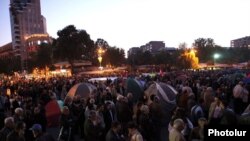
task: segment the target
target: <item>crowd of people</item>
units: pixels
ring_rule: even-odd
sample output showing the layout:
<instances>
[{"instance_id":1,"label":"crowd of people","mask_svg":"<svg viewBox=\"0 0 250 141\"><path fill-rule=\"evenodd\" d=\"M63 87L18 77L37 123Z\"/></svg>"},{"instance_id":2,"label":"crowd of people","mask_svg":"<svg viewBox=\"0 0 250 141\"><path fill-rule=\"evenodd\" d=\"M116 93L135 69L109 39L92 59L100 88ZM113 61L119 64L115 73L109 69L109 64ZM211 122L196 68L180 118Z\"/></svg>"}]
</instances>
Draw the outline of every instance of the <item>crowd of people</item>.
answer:
<instances>
[{"instance_id":1,"label":"crowd of people","mask_svg":"<svg viewBox=\"0 0 250 141\"><path fill-rule=\"evenodd\" d=\"M152 82L163 82L170 85L175 88L178 93L175 100L176 104L169 114L171 120L164 122L164 109L161 104L161 97L155 93L149 96L141 95L138 99L134 100L134 96L139 94L129 92L126 87L126 77L119 78L115 81L108 80L103 82L90 82L97 87L96 91L87 98L76 96L73 99L66 96L71 87L78 83L87 81L89 77L81 77L77 76L69 77L56 77L48 79L36 79L32 80L22 79L14 80L8 79L0 81L0 141L52 141L56 140L71 141L75 141L76 134L85 141L160 141L164 140L175 141L183 141L204 140L204 135L203 130L205 125L217 125L221 124L228 125L248 124L250 117L249 94L250 88L240 75L236 76L236 71L229 72L220 70L221 71L193 71L169 72L165 74L160 74L153 77L138 75L128 76L145 82L143 89L145 91ZM45 105L52 100L61 100L64 102L61 110L61 115L58 120L59 134L54 137L47 131L48 127ZM248 71L236 70L247 77Z\"/></svg>"}]
</instances>

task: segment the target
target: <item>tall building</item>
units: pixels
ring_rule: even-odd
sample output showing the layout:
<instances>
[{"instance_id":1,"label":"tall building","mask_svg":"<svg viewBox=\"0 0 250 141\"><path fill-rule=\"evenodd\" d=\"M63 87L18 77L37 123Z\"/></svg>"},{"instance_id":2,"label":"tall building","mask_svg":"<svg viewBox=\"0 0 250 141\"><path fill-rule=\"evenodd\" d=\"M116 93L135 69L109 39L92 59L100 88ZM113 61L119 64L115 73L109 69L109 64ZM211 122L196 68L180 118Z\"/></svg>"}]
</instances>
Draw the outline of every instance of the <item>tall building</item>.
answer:
<instances>
[{"instance_id":1,"label":"tall building","mask_svg":"<svg viewBox=\"0 0 250 141\"><path fill-rule=\"evenodd\" d=\"M9 58L9 56L13 56L12 43L8 43L0 47L0 59L5 58Z\"/></svg>"},{"instance_id":2,"label":"tall building","mask_svg":"<svg viewBox=\"0 0 250 141\"><path fill-rule=\"evenodd\" d=\"M250 36L247 36L245 37L233 40L231 40L231 47L246 47L250 48Z\"/></svg>"},{"instance_id":3,"label":"tall building","mask_svg":"<svg viewBox=\"0 0 250 141\"><path fill-rule=\"evenodd\" d=\"M47 34L46 27L46 21L44 17L41 14L40 0L10 0L10 8L9 6L10 14L11 31L12 35L12 45L13 51L15 56L20 56L21 58L21 63L22 69L26 69L27 64L26 66L28 55L28 47L26 41L32 34Z\"/></svg>"},{"instance_id":4,"label":"tall building","mask_svg":"<svg viewBox=\"0 0 250 141\"><path fill-rule=\"evenodd\" d=\"M129 49L128 52L128 57L132 55L136 55L139 50L140 52L140 48L138 47L133 47Z\"/></svg>"},{"instance_id":5,"label":"tall building","mask_svg":"<svg viewBox=\"0 0 250 141\"><path fill-rule=\"evenodd\" d=\"M148 51L152 53L156 53L157 52L160 50L164 49L165 47L165 43L162 41L151 41L145 45L141 46L140 48L141 48L143 52Z\"/></svg>"}]
</instances>

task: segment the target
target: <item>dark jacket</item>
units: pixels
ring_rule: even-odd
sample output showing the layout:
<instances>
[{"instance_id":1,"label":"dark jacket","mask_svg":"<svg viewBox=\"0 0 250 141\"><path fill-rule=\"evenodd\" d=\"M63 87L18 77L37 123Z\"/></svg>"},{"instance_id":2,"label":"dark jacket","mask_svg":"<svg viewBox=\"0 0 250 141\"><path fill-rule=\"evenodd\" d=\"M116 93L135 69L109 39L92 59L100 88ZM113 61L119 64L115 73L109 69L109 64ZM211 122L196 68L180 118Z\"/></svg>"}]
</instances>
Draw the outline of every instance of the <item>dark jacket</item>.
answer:
<instances>
[{"instance_id":1,"label":"dark jacket","mask_svg":"<svg viewBox=\"0 0 250 141\"><path fill-rule=\"evenodd\" d=\"M25 141L25 137L20 135L15 131L14 131L10 132L11 133L7 136L7 140L5 141Z\"/></svg>"},{"instance_id":2,"label":"dark jacket","mask_svg":"<svg viewBox=\"0 0 250 141\"><path fill-rule=\"evenodd\" d=\"M123 139L111 129L110 129L107 134L106 137L106 141L123 141Z\"/></svg>"},{"instance_id":3,"label":"dark jacket","mask_svg":"<svg viewBox=\"0 0 250 141\"><path fill-rule=\"evenodd\" d=\"M8 134L14 129L12 129L5 127L0 131L0 141L6 141Z\"/></svg>"},{"instance_id":4,"label":"dark jacket","mask_svg":"<svg viewBox=\"0 0 250 141\"><path fill-rule=\"evenodd\" d=\"M43 134L41 134L36 137L35 141L55 141L55 140L51 134L45 133Z\"/></svg>"},{"instance_id":5,"label":"dark jacket","mask_svg":"<svg viewBox=\"0 0 250 141\"><path fill-rule=\"evenodd\" d=\"M99 138L101 134L101 126L100 124L96 125L94 125L90 119L87 119L84 124L84 132L86 141L99 141Z\"/></svg>"}]
</instances>

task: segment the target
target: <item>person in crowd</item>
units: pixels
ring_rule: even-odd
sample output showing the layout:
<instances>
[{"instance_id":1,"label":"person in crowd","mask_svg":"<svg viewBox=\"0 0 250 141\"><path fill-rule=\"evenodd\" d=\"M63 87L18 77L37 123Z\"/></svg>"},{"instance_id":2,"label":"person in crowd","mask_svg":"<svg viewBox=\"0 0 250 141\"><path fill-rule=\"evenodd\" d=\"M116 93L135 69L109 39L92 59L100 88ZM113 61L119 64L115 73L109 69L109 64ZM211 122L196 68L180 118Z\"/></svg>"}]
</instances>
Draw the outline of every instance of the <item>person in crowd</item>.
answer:
<instances>
[{"instance_id":1,"label":"person in crowd","mask_svg":"<svg viewBox=\"0 0 250 141\"><path fill-rule=\"evenodd\" d=\"M196 104L193 106L192 106L190 115L191 119L192 122L194 126L198 126L198 119L204 117L205 117L205 115L203 111L204 105L204 100L202 99L200 99L197 104Z\"/></svg>"},{"instance_id":2,"label":"person in crowd","mask_svg":"<svg viewBox=\"0 0 250 141\"><path fill-rule=\"evenodd\" d=\"M24 112L22 108L19 107L15 109L14 119L15 123L19 122L24 120Z\"/></svg>"},{"instance_id":3,"label":"person in crowd","mask_svg":"<svg viewBox=\"0 0 250 141\"><path fill-rule=\"evenodd\" d=\"M233 88L233 93L234 109L235 113L239 115L243 112L244 108L243 107L243 103L242 98L244 94L244 89L243 84L245 84L241 81L239 81L237 85Z\"/></svg>"},{"instance_id":4,"label":"person in crowd","mask_svg":"<svg viewBox=\"0 0 250 141\"><path fill-rule=\"evenodd\" d=\"M130 140L131 141L143 141L143 137L139 131L138 130L137 125L133 122L129 122L127 126L128 130L128 137Z\"/></svg>"},{"instance_id":5,"label":"person in crowd","mask_svg":"<svg viewBox=\"0 0 250 141\"><path fill-rule=\"evenodd\" d=\"M184 121L185 126L183 130L182 129L182 133L186 140L188 140L190 134L193 128L193 125L191 121L190 121L184 108L177 107L172 116L172 118L169 125L169 129L171 132L171 128L172 129L174 125L174 121L177 119L182 119L183 123Z\"/></svg>"},{"instance_id":6,"label":"person in crowd","mask_svg":"<svg viewBox=\"0 0 250 141\"><path fill-rule=\"evenodd\" d=\"M183 134L181 133L184 128L185 128L185 124L183 120L179 118L177 119L175 119L173 123L173 127L170 131L169 136L169 141L186 141L186 140Z\"/></svg>"},{"instance_id":7,"label":"person in crowd","mask_svg":"<svg viewBox=\"0 0 250 141\"><path fill-rule=\"evenodd\" d=\"M97 118L100 119L100 139L106 138L105 137L107 132L105 130L106 124L105 124L103 112L104 112L104 106L105 105L101 104L97 106L96 115L97 113Z\"/></svg>"},{"instance_id":8,"label":"person in crowd","mask_svg":"<svg viewBox=\"0 0 250 141\"><path fill-rule=\"evenodd\" d=\"M68 139L72 140L72 141L74 140L74 136L72 132L73 131L72 128L73 128L75 123L74 122L73 118L68 107L66 106L64 106L62 110L62 114L60 118L60 129L59 138L62 140L68 141Z\"/></svg>"},{"instance_id":9,"label":"person in crowd","mask_svg":"<svg viewBox=\"0 0 250 141\"><path fill-rule=\"evenodd\" d=\"M8 134L12 131L13 131L15 125L14 120L14 118L12 117L8 117L6 118L5 118L4 122L4 126L0 131L0 141L6 141L7 137Z\"/></svg>"},{"instance_id":10,"label":"person in crowd","mask_svg":"<svg viewBox=\"0 0 250 141\"><path fill-rule=\"evenodd\" d=\"M25 133L26 126L24 122L23 121L19 121L17 122L16 122L14 130L8 134L6 141L25 141L24 133Z\"/></svg>"},{"instance_id":11,"label":"person in crowd","mask_svg":"<svg viewBox=\"0 0 250 141\"><path fill-rule=\"evenodd\" d=\"M220 124L225 125L237 125L237 116L233 110L229 105L227 101L224 101L223 103L225 108L222 113L221 118Z\"/></svg>"},{"instance_id":12,"label":"person in crowd","mask_svg":"<svg viewBox=\"0 0 250 141\"><path fill-rule=\"evenodd\" d=\"M207 120L203 117L201 118L199 118L198 121L198 126L192 129L189 139L189 141L203 141L204 139L204 126L207 125Z\"/></svg>"},{"instance_id":13,"label":"person in crowd","mask_svg":"<svg viewBox=\"0 0 250 141\"><path fill-rule=\"evenodd\" d=\"M123 96L125 96L125 89L122 82L120 82L116 88L116 92Z\"/></svg>"},{"instance_id":14,"label":"person in crowd","mask_svg":"<svg viewBox=\"0 0 250 141\"><path fill-rule=\"evenodd\" d=\"M120 135L121 125L119 122L115 121L113 122L112 122L110 130L107 132L106 136L105 140L106 138L106 141L125 141L124 136Z\"/></svg>"},{"instance_id":15,"label":"person in crowd","mask_svg":"<svg viewBox=\"0 0 250 141\"><path fill-rule=\"evenodd\" d=\"M42 130L42 126L39 124L33 124L33 125L30 129L32 132L35 139L35 141L55 141L55 140L51 134L43 132Z\"/></svg>"},{"instance_id":16,"label":"person in crowd","mask_svg":"<svg viewBox=\"0 0 250 141\"><path fill-rule=\"evenodd\" d=\"M214 92L212 87L207 87L204 92L203 94L204 104L204 111L205 117L208 117L209 111L210 106L211 104L214 100Z\"/></svg>"},{"instance_id":17,"label":"person in crowd","mask_svg":"<svg viewBox=\"0 0 250 141\"><path fill-rule=\"evenodd\" d=\"M89 112L93 110L96 110L97 106L95 103L95 99L94 98L90 98L87 103L85 111L85 118L86 120L89 116Z\"/></svg>"},{"instance_id":18,"label":"person in crowd","mask_svg":"<svg viewBox=\"0 0 250 141\"><path fill-rule=\"evenodd\" d=\"M39 123L42 127L42 131L45 132L46 132L47 119L46 118L45 114L41 113L43 112L41 111L39 106L38 106L34 108L33 123Z\"/></svg>"},{"instance_id":19,"label":"person in crowd","mask_svg":"<svg viewBox=\"0 0 250 141\"><path fill-rule=\"evenodd\" d=\"M149 106L149 113L150 111L149 115L151 118L153 124L152 125L152 135L151 133L153 140L153 141L157 141L160 140L161 136L160 134L161 134L162 121L163 115L163 110L159 101L159 97L158 97L155 95L151 95L150 97L151 101L153 101Z\"/></svg>"},{"instance_id":20,"label":"person in crowd","mask_svg":"<svg viewBox=\"0 0 250 141\"><path fill-rule=\"evenodd\" d=\"M0 92L0 130L4 125L3 121L5 117L5 98Z\"/></svg>"},{"instance_id":21,"label":"person in crowd","mask_svg":"<svg viewBox=\"0 0 250 141\"><path fill-rule=\"evenodd\" d=\"M81 97L77 95L77 96L74 97L72 102L71 105L71 109L70 107L71 114L74 120L78 123L80 116L81 113L83 108L81 104L80 98ZM74 134L78 134L78 132L80 128L80 124L74 124L73 131Z\"/></svg>"},{"instance_id":22,"label":"person in crowd","mask_svg":"<svg viewBox=\"0 0 250 141\"><path fill-rule=\"evenodd\" d=\"M119 95L117 98L116 107L117 119L122 125L122 132L124 132L124 134L128 134L127 133L126 127L128 122L131 121L132 121L133 111L134 110L130 108L128 104L127 98L123 96Z\"/></svg>"},{"instance_id":23,"label":"person in crowd","mask_svg":"<svg viewBox=\"0 0 250 141\"><path fill-rule=\"evenodd\" d=\"M101 134L101 121L98 117L96 111L92 110L90 111L88 116L89 116L85 121L84 126L85 140L88 141L99 141Z\"/></svg>"},{"instance_id":24,"label":"person in crowd","mask_svg":"<svg viewBox=\"0 0 250 141\"><path fill-rule=\"evenodd\" d=\"M209 115L208 120L209 124L213 124L214 125L219 124L224 110L225 108L220 98L221 97L215 97L215 99L213 103L211 105L209 109Z\"/></svg>"},{"instance_id":25,"label":"person in crowd","mask_svg":"<svg viewBox=\"0 0 250 141\"><path fill-rule=\"evenodd\" d=\"M151 132L153 125L151 118L149 114L149 107L147 105L143 105L140 107L141 115L140 113L138 121L139 129L141 131L143 138L147 141L151 141L152 139Z\"/></svg>"},{"instance_id":26,"label":"person in crowd","mask_svg":"<svg viewBox=\"0 0 250 141\"><path fill-rule=\"evenodd\" d=\"M116 117L116 115L113 109L112 110L112 106L111 102L106 102L105 105L103 113L103 116L105 124L105 133L107 133L111 127L112 121L113 123L116 119L115 115Z\"/></svg>"}]
</instances>

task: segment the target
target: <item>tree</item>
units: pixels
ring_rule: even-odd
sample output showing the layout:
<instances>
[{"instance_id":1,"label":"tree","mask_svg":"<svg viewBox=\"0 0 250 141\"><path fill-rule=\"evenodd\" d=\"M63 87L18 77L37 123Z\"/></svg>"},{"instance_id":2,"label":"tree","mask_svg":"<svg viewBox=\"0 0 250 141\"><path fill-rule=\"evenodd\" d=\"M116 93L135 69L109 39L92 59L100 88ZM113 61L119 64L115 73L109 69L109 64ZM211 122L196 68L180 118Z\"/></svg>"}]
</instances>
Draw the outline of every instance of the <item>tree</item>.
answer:
<instances>
[{"instance_id":1,"label":"tree","mask_svg":"<svg viewBox=\"0 0 250 141\"><path fill-rule=\"evenodd\" d=\"M95 45L98 49L98 47L102 47L103 49L107 49L109 46L108 42L105 40L101 38L98 38L96 42L95 41Z\"/></svg>"},{"instance_id":2,"label":"tree","mask_svg":"<svg viewBox=\"0 0 250 141\"><path fill-rule=\"evenodd\" d=\"M38 50L37 54L37 58L36 63L37 61L37 67L44 68L47 66L50 66L52 63L52 46L48 44L42 43L44 44L41 44Z\"/></svg>"},{"instance_id":3,"label":"tree","mask_svg":"<svg viewBox=\"0 0 250 141\"><path fill-rule=\"evenodd\" d=\"M219 47L219 46L215 44L213 39L209 38L199 38L194 41L193 45L196 49L198 54L197 55L200 61L200 62L204 62L211 61L213 59L213 55L216 49L219 49L214 47Z\"/></svg>"},{"instance_id":4,"label":"tree","mask_svg":"<svg viewBox=\"0 0 250 141\"><path fill-rule=\"evenodd\" d=\"M21 60L20 56L16 56L16 57L5 58L1 58L0 61L0 73L12 74L12 73L16 71L21 70Z\"/></svg>"},{"instance_id":5,"label":"tree","mask_svg":"<svg viewBox=\"0 0 250 141\"><path fill-rule=\"evenodd\" d=\"M193 44L193 46L195 46L197 48L202 48L206 47L207 41L207 39L203 38L199 38L195 40Z\"/></svg>"},{"instance_id":6,"label":"tree","mask_svg":"<svg viewBox=\"0 0 250 141\"><path fill-rule=\"evenodd\" d=\"M182 43L179 44L179 49L187 49L187 43L184 42Z\"/></svg>"},{"instance_id":7,"label":"tree","mask_svg":"<svg viewBox=\"0 0 250 141\"><path fill-rule=\"evenodd\" d=\"M120 65L125 63L125 54L124 50L116 47L108 47L106 50L106 51L103 56L103 60L104 64L107 64L105 65L109 64L113 66L120 66Z\"/></svg>"},{"instance_id":8,"label":"tree","mask_svg":"<svg viewBox=\"0 0 250 141\"><path fill-rule=\"evenodd\" d=\"M91 62L95 53L95 48L94 43L91 39L89 34L84 30L78 30L74 25L70 25L68 26L67 26L61 30L58 31L58 37L56 43L56 49L57 53L56 53L59 60L62 60L69 61L73 69L73 64L74 60L81 59L83 55L90 59Z\"/></svg>"}]
</instances>

